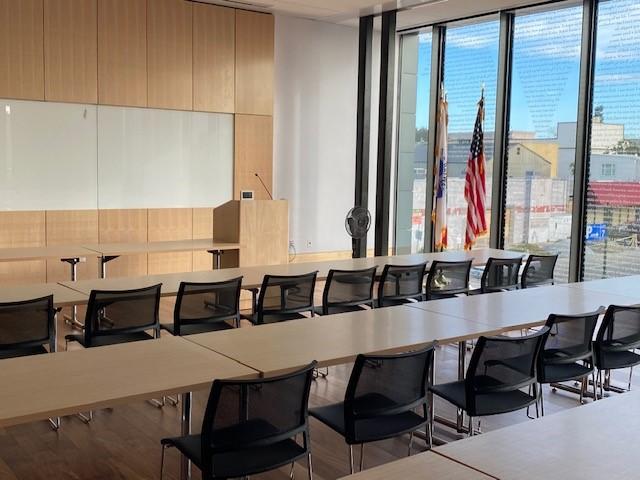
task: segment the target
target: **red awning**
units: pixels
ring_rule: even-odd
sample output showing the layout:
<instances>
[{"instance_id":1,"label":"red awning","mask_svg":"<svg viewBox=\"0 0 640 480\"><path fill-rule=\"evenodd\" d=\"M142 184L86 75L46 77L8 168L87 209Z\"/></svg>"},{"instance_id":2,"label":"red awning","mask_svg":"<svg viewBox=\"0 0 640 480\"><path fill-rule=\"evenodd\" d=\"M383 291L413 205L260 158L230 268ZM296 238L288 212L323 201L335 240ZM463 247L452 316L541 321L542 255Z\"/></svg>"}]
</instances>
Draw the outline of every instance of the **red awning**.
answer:
<instances>
[{"instance_id":1,"label":"red awning","mask_svg":"<svg viewBox=\"0 0 640 480\"><path fill-rule=\"evenodd\" d=\"M587 195L588 203L593 205L597 205L619 207L640 207L640 183L634 182L612 182L605 181L601 182L593 182L589 183Z\"/></svg>"}]
</instances>

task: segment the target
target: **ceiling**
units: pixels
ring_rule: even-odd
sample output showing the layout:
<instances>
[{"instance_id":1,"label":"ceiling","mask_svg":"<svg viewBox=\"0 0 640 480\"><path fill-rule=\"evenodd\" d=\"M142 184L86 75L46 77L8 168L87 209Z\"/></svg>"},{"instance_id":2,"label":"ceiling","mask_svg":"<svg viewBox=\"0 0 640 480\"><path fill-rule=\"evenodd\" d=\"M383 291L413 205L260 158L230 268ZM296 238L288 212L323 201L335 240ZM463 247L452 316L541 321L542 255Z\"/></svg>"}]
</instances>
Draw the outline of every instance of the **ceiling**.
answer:
<instances>
[{"instance_id":1,"label":"ceiling","mask_svg":"<svg viewBox=\"0 0 640 480\"><path fill-rule=\"evenodd\" d=\"M383 11L397 9L408 9L398 14L397 23L397 28L401 29L471 16L510 8L538 3L538 0L359 0L197 0L206 3L211 3L230 6L238 8L276 13L334 23L357 25L357 18L365 15L379 13Z\"/></svg>"}]
</instances>

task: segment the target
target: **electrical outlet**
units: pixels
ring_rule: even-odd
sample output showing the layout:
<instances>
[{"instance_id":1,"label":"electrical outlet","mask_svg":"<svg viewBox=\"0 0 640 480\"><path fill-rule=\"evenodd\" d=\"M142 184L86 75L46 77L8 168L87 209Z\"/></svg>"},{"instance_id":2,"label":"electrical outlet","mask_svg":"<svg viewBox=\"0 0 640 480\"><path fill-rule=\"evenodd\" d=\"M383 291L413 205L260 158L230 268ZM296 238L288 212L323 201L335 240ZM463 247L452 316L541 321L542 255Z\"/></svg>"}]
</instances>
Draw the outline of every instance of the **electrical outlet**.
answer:
<instances>
[{"instance_id":1,"label":"electrical outlet","mask_svg":"<svg viewBox=\"0 0 640 480\"><path fill-rule=\"evenodd\" d=\"M308 248L312 246L312 242L309 240L308 240L306 245Z\"/></svg>"}]
</instances>

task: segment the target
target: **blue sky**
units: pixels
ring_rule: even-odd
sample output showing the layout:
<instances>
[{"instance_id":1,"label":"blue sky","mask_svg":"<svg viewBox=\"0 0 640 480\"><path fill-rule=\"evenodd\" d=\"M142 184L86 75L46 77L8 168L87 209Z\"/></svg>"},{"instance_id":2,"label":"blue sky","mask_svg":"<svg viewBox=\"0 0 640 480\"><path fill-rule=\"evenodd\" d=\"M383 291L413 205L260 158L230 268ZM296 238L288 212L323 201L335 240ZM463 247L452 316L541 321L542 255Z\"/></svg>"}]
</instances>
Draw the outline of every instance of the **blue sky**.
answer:
<instances>
[{"instance_id":1,"label":"blue sky","mask_svg":"<svg viewBox=\"0 0 640 480\"><path fill-rule=\"evenodd\" d=\"M575 121L577 113L582 7L578 6L553 11L517 16L514 33L513 77L511 103L511 131L534 131L537 138L555 138L557 123ZM599 14L594 105L603 105L606 123L624 123L626 137L640 138L640 2L636 0L613 0L601 3ZM481 84L485 84L486 105L485 130L492 130L495 119L495 102L499 25L497 19L483 23L448 28L445 55L445 89L449 100L450 132L468 132L472 130ZM431 45L430 34L421 34L419 45L416 127L421 128L427 125Z\"/></svg>"}]
</instances>

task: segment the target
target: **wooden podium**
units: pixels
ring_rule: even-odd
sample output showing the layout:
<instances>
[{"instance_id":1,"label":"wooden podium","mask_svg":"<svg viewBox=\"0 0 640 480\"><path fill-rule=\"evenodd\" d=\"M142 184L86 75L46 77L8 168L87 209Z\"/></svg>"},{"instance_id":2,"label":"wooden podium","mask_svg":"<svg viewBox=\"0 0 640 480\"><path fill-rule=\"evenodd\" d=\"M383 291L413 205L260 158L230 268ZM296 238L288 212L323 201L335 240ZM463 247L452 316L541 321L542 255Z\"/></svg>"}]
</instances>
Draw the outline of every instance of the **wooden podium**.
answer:
<instances>
[{"instance_id":1,"label":"wooden podium","mask_svg":"<svg viewBox=\"0 0 640 480\"><path fill-rule=\"evenodd\" d=\"M240 243L240 251L226 252L222 257L222 268L262 265L288 264L289 231L288 226L288 202L284 200L232 200L214 209L213 220L213 238L218 241L225 242Z\"/></svg>"}]
</instances>

